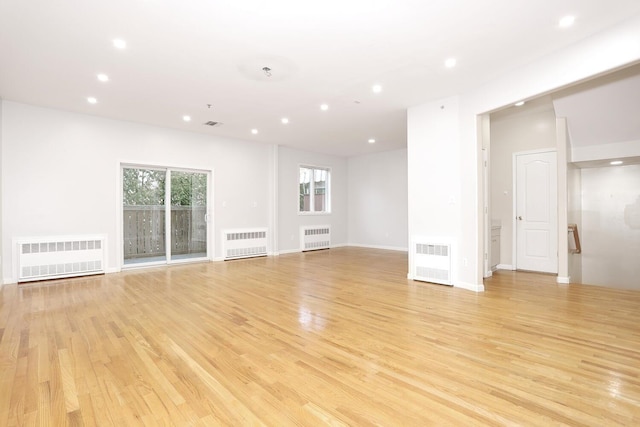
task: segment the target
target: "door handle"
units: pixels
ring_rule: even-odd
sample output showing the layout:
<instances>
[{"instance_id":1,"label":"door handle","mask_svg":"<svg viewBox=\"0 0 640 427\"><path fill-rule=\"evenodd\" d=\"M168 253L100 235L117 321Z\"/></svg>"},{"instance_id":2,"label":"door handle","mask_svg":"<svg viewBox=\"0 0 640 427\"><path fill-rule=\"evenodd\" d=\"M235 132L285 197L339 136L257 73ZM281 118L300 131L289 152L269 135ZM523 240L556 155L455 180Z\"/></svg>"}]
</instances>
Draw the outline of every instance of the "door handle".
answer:
<instances>
[{"instance_id":1,"label":"door handle","mask_svg":"<svg viewBox=\"0 0 640 427\"><path fill-rule=\"evenodd\" d=\"M517 218L518 220L522 220L523 219L522 216L518 216Z\"/></svg>"}]
</instances>

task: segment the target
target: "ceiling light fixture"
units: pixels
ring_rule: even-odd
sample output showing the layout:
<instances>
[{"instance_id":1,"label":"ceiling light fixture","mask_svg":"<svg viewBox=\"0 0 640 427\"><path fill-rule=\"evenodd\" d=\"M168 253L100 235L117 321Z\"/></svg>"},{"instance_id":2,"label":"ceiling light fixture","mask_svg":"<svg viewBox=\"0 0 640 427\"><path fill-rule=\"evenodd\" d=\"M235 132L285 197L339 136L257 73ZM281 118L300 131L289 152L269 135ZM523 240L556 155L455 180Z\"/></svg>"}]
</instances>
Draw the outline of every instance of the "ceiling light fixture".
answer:
<instances>
[{"instance_id":1,"label":"ceiling light fixture","mask_svg":"<svg viewBox=\"0 0 640 427\"><path fill-rule=\"evenodd\" d=\"M329 108L328 104L322 104L321 103L320 108L322 111L327 111Z\"/></svg>"},{"instance_id":2,"label":"ceiling light fixture","mask_svg":"<svg viewBox=\"0 0 640 427\"><path fill-rule=\"evenodd\" d=\"M252 128L251 133L255 135L258 134L258 130L257 129L253 129Z\"/></svg>"},{"instance_id":3,"label":"ceiling light fixture","mask_svg":"<svg viewBox=\"0 0 640 427\"><path fill-rule=\"evenodd\" d=\"M567 28L573 25L575 21L575 17L571 15L569 15L560 19L559 23L559 27L562 28Z\"/></svg>"},{"instance_id":4,"label":"ceiling light fixture","mask_svg":"<svg viewBox=\"0 0 640 427\"><path fill-rule=\"evenodd\" d=\"M618 160L616 161L612 161L611 160L610 165L619 165L623 164L623 161Z\"/></svg>"},{"instance_id":5,"label":"ceiling light fixture","mask_svg":"<svg viewBox=\"0 0 640 427\"><path fill-rule=\"evenodd\" d=\"M125 41L121 39L114 39L113 42L114 47L118 48L119 49L125 49L127 45L126 41Z\"/></svg>"},{"instance_id":6,"label":"ceiling light fixture","mask_svg":"<svg viewBox=\"0 0 640 427\"><path fill-rule=\"evenodd\" d=\"M457 61L456 59L452 57L445 60L445 67L450 68L456 67Z\"/></svg>"},{"instance_id":7,"label":"ceiling light fixture","mask_svg":"<svg viewBox=\"0 0 640 427\"><path fill-rule=\"evenodd\" d=\"M88 97L87 99L88 103L92 104L96 104L97 103L97 99L94 97Z\"/></svg>"},{"instance_id":8,"label":"ceiling light fixture","mask_svg":"<svg viewBox=\"0 0 640 427\"><path fill-rule=\"evenodd\" d=\"M368 140L369 145L370 144L374 144L376 141L376 140L372 138Z\"/></svg>"},{"instance_id":9,"label":"ceiling light fixture","mask_svg":"<svg viewBox=\"0 0 640 427\"><path fill-rule=\"evenodd\" d=\"M109 81L109 77L105 74L101 73L97 75L97 79L102 82L107 82Z\"/></svg>"},{"instance_id":10,"label":"ceiling light fixture","mask_svg":"<svg viewBox=\"0 0 640 427\"><path fill-rule=\"evenodd\" d=\"M191 120L191 117L187 115L184 115L183 117L183 121L188 122L192 121Z\"/></svg>"},{"instance_id":11,"label":"ceiling light fixture","mask_svg":"<svg viewBox=\"0 0 640 427\"><path fill-rule=\"evenodd\" d=\"M287 124L289 123L289 119L285 117L286 118L282 118L281 120L282 124Z\"/></svg>"},{"instance_id":12,"label":"ceiling light fixture","mask_svg":"<svg viewBox=\"0 0 640 427\"><path fill-rule=\"evenodd\" d=\"M377 84L372 87L372 91L377 94L378 92L379 94L382 90L382 86L378 84Z\"/></svg>"},{"instance_id":13,"label":"ceiling light fixture","mask_svg":"<svg viewBox=\"0 0 640 427\"><path fill-rule=\"evenodd\" d=\"M516 103L515 102L514 106L519 107L524 105L525 103L525 101L520 101Z\"/></svg>"},{"instance_id":14,"label":"ceiling light fixture","mask_svg":"<svg viewBox=\"0 0 640 427\"><path fill-rule=\"evenodd\" d=\"M266 66L262 68L262 70L267 77L271 77L272 75L271 70L272 69Z\"/></svg>"}]
</instances>

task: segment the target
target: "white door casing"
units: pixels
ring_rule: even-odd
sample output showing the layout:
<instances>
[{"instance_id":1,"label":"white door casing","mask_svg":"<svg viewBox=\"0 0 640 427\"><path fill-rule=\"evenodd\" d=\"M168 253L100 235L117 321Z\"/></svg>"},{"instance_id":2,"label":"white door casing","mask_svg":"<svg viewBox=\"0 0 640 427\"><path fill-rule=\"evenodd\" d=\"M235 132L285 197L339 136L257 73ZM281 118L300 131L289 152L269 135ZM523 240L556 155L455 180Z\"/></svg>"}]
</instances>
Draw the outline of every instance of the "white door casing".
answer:
<instances>
[{"instance_id":1,"label":"white door casing","mask_svg":"<svg viewBox=\"0 0 640 427\"><path fill-rule=\"evenodd\" d=\"M516 154L514 163L515 191L514 199L515 213L515 243L516 255L515 260L517 269L554 273L558 273L558 235L557 190L557 156L555 151Z\"/></svg>"}]
</instances>

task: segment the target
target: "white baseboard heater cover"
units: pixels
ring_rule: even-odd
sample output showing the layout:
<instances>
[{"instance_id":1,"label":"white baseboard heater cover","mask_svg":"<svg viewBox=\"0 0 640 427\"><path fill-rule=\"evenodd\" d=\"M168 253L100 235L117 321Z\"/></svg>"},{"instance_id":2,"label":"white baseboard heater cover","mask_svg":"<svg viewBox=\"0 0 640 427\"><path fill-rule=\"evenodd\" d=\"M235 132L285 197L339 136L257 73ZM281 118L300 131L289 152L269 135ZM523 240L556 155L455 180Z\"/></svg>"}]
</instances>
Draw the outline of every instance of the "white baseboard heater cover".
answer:
<instances>
[{"instance_id":1,"label":"white baseboard heater cover","mask_svg":"<svg viewBox=\"0 0 640 427\"><path fill-rule=\"evenodd\" d=\"M448 285L452 285L451 272L451 244L429 239L415 239L412 245L414 264L413 278L416 280Z\"/></svg>"},{"instance_id":2,"label":"white baseboard heater cover","mask_svg":"<svg viewBox=\"0 0 640 427\"><path fill-rule=\"evenodd\" d=\"M331 233L329 225L322 225L320 226L304 226L300 227L300 244L302 252L323 249L329 249L331 242Z\"/></svg>"},{"instance_id":3,"label":"white baseboard heater cover","mask_svg":"<svg viewBox=\"0 0 640 427\"><path fill-rule=\"evenodd\" d=\"M105 273L106 235L83 235L81 236L58 236L31 238L20 238L14 240L15 259L17 260L17 282L25 282Z\"/></svg>"},{"instance_id":4,"label":"white baseboard heater cover","mask_svg":"<svg viewBox=\"0 0 640 427\"><path fill-rule=\"evenodd\" d=\"M223 259L228 260L263 256L267 256L268 237L267 228L252 228L248 229L228 229L222 231L222 241Z\"/></svg>"}]
</instances>

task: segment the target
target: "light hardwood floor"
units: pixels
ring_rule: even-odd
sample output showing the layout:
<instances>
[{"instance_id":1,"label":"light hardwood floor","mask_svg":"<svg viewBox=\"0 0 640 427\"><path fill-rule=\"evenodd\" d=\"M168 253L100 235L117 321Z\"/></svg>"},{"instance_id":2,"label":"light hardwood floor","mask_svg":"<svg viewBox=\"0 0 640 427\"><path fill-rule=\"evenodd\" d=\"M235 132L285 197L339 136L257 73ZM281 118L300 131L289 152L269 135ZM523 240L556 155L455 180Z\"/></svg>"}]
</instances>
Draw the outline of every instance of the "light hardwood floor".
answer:
<instances>
[{"instance_id":1,"label":"light hardwood floor","mask_svg":"<svg viewBox=\"0 0 640 427\"><path fill-rule=\"evenodd\" d=\"M372 249L343 248L311 253L219 263L205 263L27 285L4 285L0 290L0 425L207 425L311 425L402 425L406 426L555 425L587 426L640 425L640 292L579 285L557 285L552 276L500 271L486 283L486 293L478 293L406 280L406 254Z\"/></svg>"}]
</instances>

